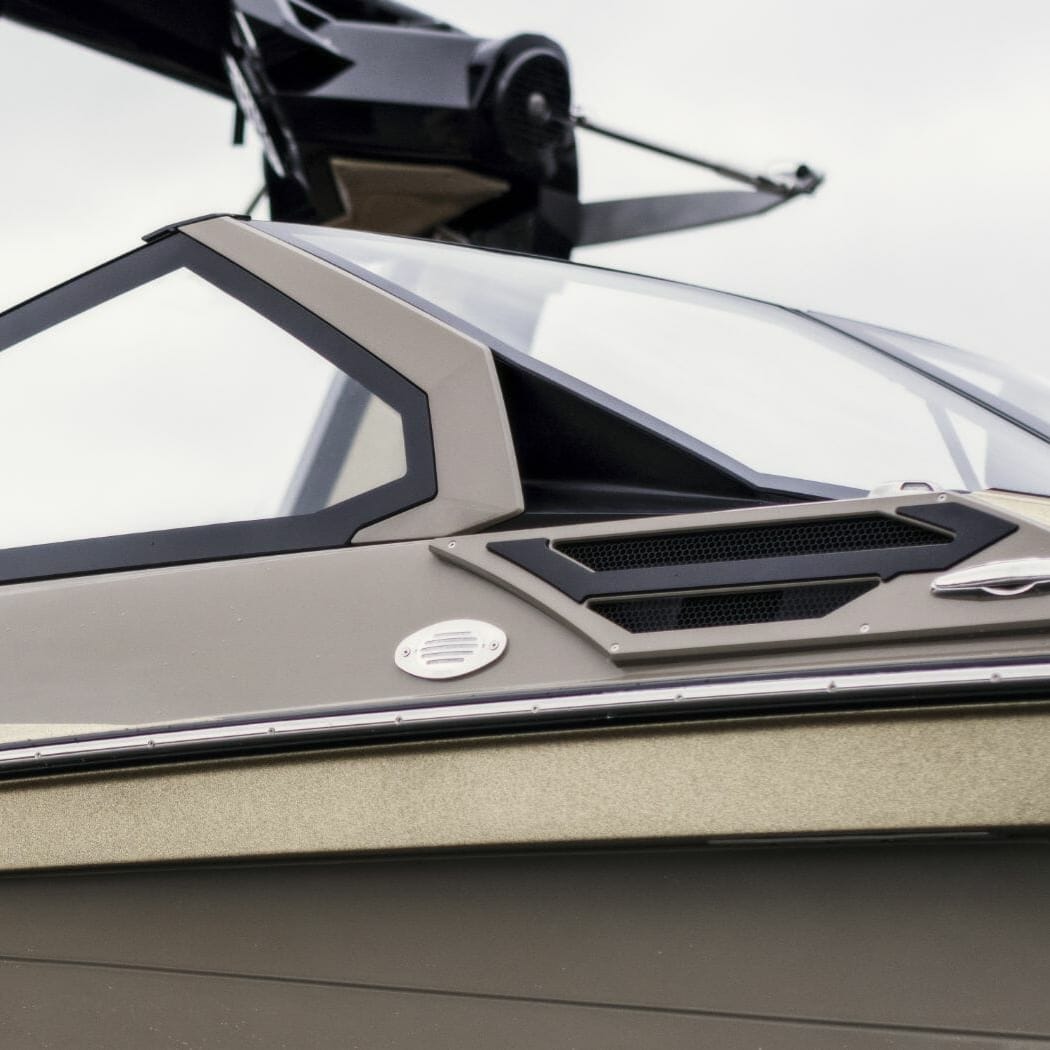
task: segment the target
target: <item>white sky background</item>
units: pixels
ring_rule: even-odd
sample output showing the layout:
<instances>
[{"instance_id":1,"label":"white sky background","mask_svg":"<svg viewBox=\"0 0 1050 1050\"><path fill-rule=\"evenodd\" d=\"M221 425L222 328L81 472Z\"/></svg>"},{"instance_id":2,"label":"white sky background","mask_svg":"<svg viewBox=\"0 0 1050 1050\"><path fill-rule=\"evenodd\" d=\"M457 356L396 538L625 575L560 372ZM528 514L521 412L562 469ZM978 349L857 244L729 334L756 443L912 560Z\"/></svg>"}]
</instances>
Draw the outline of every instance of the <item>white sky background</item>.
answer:
<instances>
[{"instance_id":1,"label":"white sky background","mask_svg":"<svg viewBox=\"0 0 1050 1050\"><path fill-rule=\"evenodd\" d=\"M564 44L573 63L576 100L592 118L683 148L752 166L801 159L827 172L828 180L814 198L798 200L771 214L707 229L580 251L580 260L658 274L893 326L968 347L1050 376L1050 2L1040 0L815 0L800 6L781 0L649 0L643 5L614 0L433 0L435 13L479 36L539 30ZM0 21L0 122L4 161L0 169L0 308L132 247L153 227L203 212L242 209L261 181L256 147L231 148L232 105L82 48ZM584 197L593 199L725 185L690 168L581 134Z\"/></svg>"}]
</instances>

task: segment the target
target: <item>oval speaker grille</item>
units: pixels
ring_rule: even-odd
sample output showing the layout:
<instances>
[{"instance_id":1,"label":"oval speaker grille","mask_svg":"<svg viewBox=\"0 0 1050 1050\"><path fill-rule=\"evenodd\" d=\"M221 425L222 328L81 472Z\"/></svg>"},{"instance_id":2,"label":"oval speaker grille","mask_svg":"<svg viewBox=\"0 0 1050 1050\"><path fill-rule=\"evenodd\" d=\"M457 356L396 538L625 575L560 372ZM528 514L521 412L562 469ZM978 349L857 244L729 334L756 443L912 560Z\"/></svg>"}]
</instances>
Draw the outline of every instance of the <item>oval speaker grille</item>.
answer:
<instances>
[{"instance_id":1,"label":"oval speaker grille","mask_svg":"<svg viewBox=\"0 0 1050 1050\"><path fill-rule=\"evenodd\" d=\"M820 519L784 523L698 530L693 532L587 540L555 544L559 552L594 571L604 571L779 557L933 545L951 542L953 537L883 514L839 519Z\"/></svg>"},{"instance_id":2,"label":"oval speaker grille","mask_svg":"<svg viewBox=\"0 0 1050 1050\"><path fill-rule=\"evenodd\" d=\"M432 679L452 678L468 674L488 665L500 657L506 649L506 635L500 628L482 621L462 619L439 622L417 631L403 639L394 651L395 664L402 670L417 677Z\"/></svg>"},{"instance_id":3,"label":"oval speaker grille","mask_svg":"<svg viewBox=\"0 0 1050 1050\"><path fill-rule=\"evenodd\" d=\"M732 626L820 618L838 609L877 586L879 581L865 580L745 591L630 598L594 601L588 607L631 633Z\"/></svg>"}]
</instances>

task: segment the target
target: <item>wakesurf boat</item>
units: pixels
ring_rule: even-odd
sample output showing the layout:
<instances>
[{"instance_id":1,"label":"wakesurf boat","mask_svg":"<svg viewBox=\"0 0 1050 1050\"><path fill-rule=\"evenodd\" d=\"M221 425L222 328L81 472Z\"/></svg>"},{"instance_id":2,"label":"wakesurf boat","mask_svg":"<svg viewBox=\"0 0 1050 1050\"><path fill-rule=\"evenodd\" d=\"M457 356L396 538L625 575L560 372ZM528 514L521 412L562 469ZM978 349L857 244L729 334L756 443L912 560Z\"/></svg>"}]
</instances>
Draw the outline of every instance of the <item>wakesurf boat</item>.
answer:
<instances>
[{"instance_id":1,"label":"wakesurf boat","mask_svg":"<svg viewBox=\"0 0 1050 1050\"><path fill-rule=\"evenodd\" d=\"M1050 391L977 357L901 333L675 283L507 252L319 227L208 216L159 230L140 248L0 315L0 722L0 1006L4 1047L857 1047L1012 1047L1050 1041Z\"/></svg>"}]
</instances>

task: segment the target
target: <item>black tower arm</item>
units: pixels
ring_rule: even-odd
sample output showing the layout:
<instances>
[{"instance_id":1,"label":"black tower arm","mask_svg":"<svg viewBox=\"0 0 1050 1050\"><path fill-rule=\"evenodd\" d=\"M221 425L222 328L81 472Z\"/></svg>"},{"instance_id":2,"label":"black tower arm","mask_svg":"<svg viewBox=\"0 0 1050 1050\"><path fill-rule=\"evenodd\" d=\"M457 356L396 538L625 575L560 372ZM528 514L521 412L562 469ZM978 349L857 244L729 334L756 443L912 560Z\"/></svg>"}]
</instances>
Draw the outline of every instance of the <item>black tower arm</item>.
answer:
<instances>
[{"instance_id":1,"label":"black tower arm","mask_svg":"<svg viewBox=\"0 0 1050 1050\"><path fill-rule=\"evenodd\" d=\"M23 24L84 45L221 96L233 98L221 56L229 41L231 0L22 0L0 0L0 14ZM392 0L337 0L327 3L322 6L343 13L340 17L378 24L409 26L451 30L450 25ZM297 6L308 20L311 11L324 18L324 10L307 0Z\"/></svg>"},{"instance_id":2,"label":"black tower arm","mask_svg":"<svg viewBox=\"0 0 1050 1050\"><path fill-rule=\"evenodd\" d=\"M229 0L180 0L179 4L143 0L6 0L0 7L0 13L18 22L108 54L221 96L232 97L220 56L228 36Z\"/></svg>"}]
</instances>

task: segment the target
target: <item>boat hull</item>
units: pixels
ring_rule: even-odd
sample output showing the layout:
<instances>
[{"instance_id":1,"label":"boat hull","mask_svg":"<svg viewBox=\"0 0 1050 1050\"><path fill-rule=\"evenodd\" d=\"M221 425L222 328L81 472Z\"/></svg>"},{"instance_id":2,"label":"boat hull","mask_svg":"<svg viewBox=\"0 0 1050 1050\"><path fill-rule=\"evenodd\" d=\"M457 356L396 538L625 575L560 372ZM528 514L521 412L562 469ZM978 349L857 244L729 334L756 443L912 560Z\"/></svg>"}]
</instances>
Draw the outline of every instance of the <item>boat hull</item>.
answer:
<instances>
[{"instance_id":1,"label":"boat hull","mask_svg":"<svg viewBox=\"0 0 1050 1050\"><path fill-rule=\"evenodd\" d=\"M761 1047L769 1048L994 1046L1016 1039L1050 1038L1050 845L1032 838L964 837L907 840L786 842L401 855L363 859L128 868L88 872L12 874L0 880L0 983L5 1046L382 1047Z\"/></svg>"}]
</instances>

